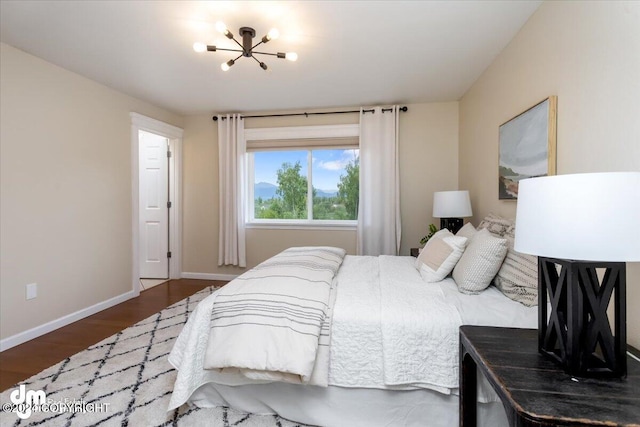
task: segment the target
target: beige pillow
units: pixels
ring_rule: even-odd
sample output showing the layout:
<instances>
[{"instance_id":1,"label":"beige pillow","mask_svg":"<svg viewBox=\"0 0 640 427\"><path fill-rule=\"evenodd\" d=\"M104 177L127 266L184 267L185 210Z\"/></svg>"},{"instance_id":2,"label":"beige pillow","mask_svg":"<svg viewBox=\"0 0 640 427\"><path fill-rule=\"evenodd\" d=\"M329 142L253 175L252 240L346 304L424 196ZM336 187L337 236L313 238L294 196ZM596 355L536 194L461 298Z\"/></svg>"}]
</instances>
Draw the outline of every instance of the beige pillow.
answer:
<instances>
[{"instance_id":1,"label":"beige pillow","mask_svg":"<svg viewBox=\"0 0 640 427\"><path fill-rule=\"evenodd\" d=\"M504 261L494 280L496 287L511 299L530 307L538 304L538 261L536 256L520 253L514 250L514 239L515 227L510 227L505 234L508 242L508 250Z\"/></svg>"},{"instance_id":2,"label":"beige pillow","mask_svg":"<svg viewBox=\"0 0 640 427\"><path fill-rule=\"evenodd\" d=\"M498 271L505 257L507 250L507 240L493 235L486 229L480 229L469 242L465 251L453 270L453 277L460 291L464 293L478 293L488 287Z\"/></svg>"},{"instance_id":3,"label":"beige pillow","mask_svg":"<svg viewBox=\"0 0 640 427\"><path fill-rule=\"evenodd\" d=\"M420 262L420 273L423 279L427 282L439 282L449 275L462 255L464 251L467 240L467 238L450 235L446 237L438 238L431 238L423 250L418 258Z\"/></svg>"},{"instance_id":4,"label":"beige pillow","mask_svg":"<svg viewBox=\"0 0 640 427\"><path fill-rule=\"evenodd\" d=\"M477 231L475 227L470 223L466 223L456 234L456 236L465 237L468 239L470 239L474 236Z\"/></svg>"},{"instance_id":5,"label":"beige pillow","mask_svg":"<svg viewBox=\"0 0 640 427\"><path fill-rule=\"evenodd\" d=\"M481 229L486 229L492 233L502 237L504 236L508 229L514 225L514 221L509 219L504 218L498 215L491 213L489 213L480 223L478 226L478 230Z\"/></svg>"},{"instance_id":6,"label":"beige pillow","mask_svg":"<svg viewBox=\"0 0 640 427\"><path fill-rule=\"evenodd\" d=\"M421 257L427 247L431 244L437 239L441 239L445 237L449 237L454 236L448 229L444 228L435 233L428 241L425 246L425 247L419 250L419 254L415 261L415 266L419 271L424 261L421 261Z\"/></svg>"}]
</instances>

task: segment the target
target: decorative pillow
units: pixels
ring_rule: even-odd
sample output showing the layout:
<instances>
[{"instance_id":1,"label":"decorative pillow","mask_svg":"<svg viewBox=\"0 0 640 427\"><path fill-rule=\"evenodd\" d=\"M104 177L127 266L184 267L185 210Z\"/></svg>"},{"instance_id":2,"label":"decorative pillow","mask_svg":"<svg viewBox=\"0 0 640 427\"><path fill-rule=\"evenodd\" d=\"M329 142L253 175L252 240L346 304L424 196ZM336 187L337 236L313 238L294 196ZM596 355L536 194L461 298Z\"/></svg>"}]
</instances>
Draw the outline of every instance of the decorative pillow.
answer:
<instances>
[{"instance_id":1,"label":"decorative pillow","mask_svg":"<svg viewBox=\"0 0 640 427\"><path fill-rule=\"evenodd\" d=\"M453 271L453 277L461 293L478 293L488 287L498 271L505 257L507 250L507 240L495 236L486 229L480 229L473 237L470 241L465 251Z\"/></svg>"},{"instance_id":2,"label":"decorative pillow","mask_svg":"<svg viewBox=\"0 0 640 427\"><path fill-rule=\"evenodd\" d=\"M442 280L449 275L462 255L468 238L455 236L452 235L447 237L430 239L419 257L420 263L420 273L423 279L427 282L437 282Z\"/></svg>"},{"instance_id":3,"label":"decorative pillow","mask_svg":"<svg viewBox=\"0 0 640 427\"><path fill-rule=\"evenodd\" d=\"M498 215L491 213L489 213L480 223L478 226L478 230L481 229L486 229L492 233L499 236L504 236L507 230L514 225L514 221L509 219L504 218Z\"/></svg>"},{"instance_id":4,"label":"decorative pillow","mask_svg":"<svg viewBox=\"0 0 640 427\"><path fill-rule=\"evenodd\" d=\"M414 265L419 271L423 263L421 257L427 247L433 242L437 239L441 239L445 237L449 237L454 236L448 229L444 228L435 233L427 242L424 248L419 249L419 254L415 261Z\"/></svg>"},{"instance_id":5,"label":"decorative pillow","mask_svg":"<svg viewBox=\"0 0 640 427\"><path fill-rule=\"evenodd\" d=\"M470 223L466 223L456 234L456 236L465 237L468 239L470 239L474 236L477 231L475 227Z\"/></svg>"},{"instance_id":6,"label":"decorative pillow","mask_svg":"<svg viewBox=\"0 0 640 427\"><path fill-rule=\"evenodd\" d=\"M520 253L514 250L514 243L515 227L511 226L507 231L505 235L508 243L508 250L504 261L494 280L495 286L509 298L530 307L538 304L538 261L536 256Z\"/></svg>"}]
</instances>

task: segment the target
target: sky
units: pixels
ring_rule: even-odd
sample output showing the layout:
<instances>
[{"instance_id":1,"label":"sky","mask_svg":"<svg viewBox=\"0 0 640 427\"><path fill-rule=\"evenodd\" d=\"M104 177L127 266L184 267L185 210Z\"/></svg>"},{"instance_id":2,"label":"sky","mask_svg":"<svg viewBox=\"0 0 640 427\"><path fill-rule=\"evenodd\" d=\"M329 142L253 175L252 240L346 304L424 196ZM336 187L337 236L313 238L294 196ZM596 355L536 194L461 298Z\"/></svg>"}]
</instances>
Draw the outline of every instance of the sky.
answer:
<instances>
[{"instance_id":1,"label":"sky","mask_svg":"<svg viewBox=\"0 0 640 427\"><path fill-rule=\"evenodd\" d=\"M330 150L313 150L312 155L312 174L313 186L317 189L325 191L337 191L337 186L340 175L345 175L345 166L358 155L358 150L350 149L332 149ZM285 161L293 164L298 160L302 166L301 174L308 177L308 150L302 151L272 151L254 152L254 183L265 182L277 185L277 171Z\"/></svg>"}]
</instances>

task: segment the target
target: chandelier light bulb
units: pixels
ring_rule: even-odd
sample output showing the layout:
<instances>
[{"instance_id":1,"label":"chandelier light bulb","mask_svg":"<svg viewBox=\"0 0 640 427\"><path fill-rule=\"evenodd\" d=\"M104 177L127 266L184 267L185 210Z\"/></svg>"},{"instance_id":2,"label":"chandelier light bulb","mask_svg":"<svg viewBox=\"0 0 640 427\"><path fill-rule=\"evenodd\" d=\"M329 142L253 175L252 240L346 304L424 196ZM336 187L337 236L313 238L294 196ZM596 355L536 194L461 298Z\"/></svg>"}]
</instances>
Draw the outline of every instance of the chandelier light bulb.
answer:
<instances>
[{"instance_id":1,"label":"chandelier light bulb","mask_svg":"<svg viewBox=\"0 0 640 427\"><path fill-rule=\"evenodd\" d=\"M199 53L204 52L208 49L207 48L206 44L199 42L197 42L193 44L193 47L194 51Z\"/></svg>"},{"instance_id":2,"label":"chandelier light bulb","mask_svg":"<svg viewBox=\"0 0 640 427\"><path fill-rule=\"evenodd\" d=\"M262 43L266 43L270 41L271 40L277 39L279 37L279 33L278 29L274 28L272 28L266 35L262 37Z\"/></svg>"},{"instance_id":3,"label":"chandelier light bulb","mask_svg":"<svg viewBox=\"0 0 640 427\"><path fill-rule=\"evenodd\" d=\"M269 40L274 40L278 38L279 36L279 31L277 28L273 28L268 32L267 36Z\"/></svg>"},{"instance_id":4,"label":"chandelier light bulb","mask_svg":"<svg viewBox=\"0 0 640 427\"><path fill-rule=\"evenodd\" d=\"M290 61L297 61L298 57L297 53L293 52L287 52L285 55L285 59L289 60Z\"/></svg>"},{"instance_id":5,"label":"chandelier light bulb","mask_svg":"<svg viewBox=\"0 0 640 427\"><path fill-rule=\"evenodd\" d=\"M218 21L215 25L216 29L221 33L224 34L228 31L227 27L222 21Z\"/></svg>"},{"instance_id":6,"label":"chandelier light bulb","mask_svg":"<svg viewBox=\"0 0 640 427\"><path fill-rule=\"evenodd\" d=\"M235 63L236 62L232 59L226 62L221 64L221 69L224 71L228 71L230 67L234 65Z\"/></svg>"}]
</instances>

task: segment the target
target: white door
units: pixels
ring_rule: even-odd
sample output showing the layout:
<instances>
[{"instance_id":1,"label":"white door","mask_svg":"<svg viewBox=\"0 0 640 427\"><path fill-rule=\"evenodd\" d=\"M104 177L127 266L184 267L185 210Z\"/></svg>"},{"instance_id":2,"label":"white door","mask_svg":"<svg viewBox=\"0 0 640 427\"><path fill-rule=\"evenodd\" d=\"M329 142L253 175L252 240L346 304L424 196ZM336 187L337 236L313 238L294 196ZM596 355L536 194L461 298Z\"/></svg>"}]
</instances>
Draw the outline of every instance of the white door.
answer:
<instances>
[{"instance_id":1,"label":"white door","mask_svg":"<svg viewBox=\"0 0 640 427\"><path fill-rule=\"evenodd\" d=\"M139 223L140 237L139 241L140 267L140 277L161 279L168 278L169 235L168 222L168 168L168 142L167 138L144 131L139 131Z\"/></svg>"}]
</instances>

